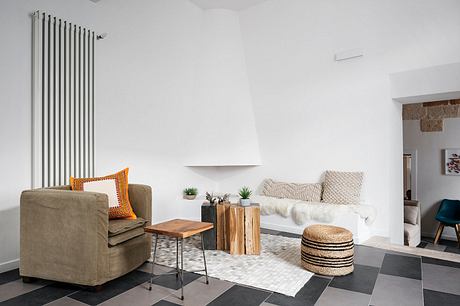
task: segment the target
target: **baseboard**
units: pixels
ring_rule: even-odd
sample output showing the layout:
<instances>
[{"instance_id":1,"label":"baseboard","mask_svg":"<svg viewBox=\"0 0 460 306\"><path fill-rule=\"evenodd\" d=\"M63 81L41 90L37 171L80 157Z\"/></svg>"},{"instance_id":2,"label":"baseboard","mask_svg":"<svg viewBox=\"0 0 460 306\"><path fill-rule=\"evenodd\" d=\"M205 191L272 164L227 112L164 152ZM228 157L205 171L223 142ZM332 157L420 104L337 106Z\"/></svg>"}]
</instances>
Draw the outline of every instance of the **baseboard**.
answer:
<instances>
[{"instance_id":1,"label":"baseboard","mask_svg":"<svg viewBox=\"0 0 460 306\"><path fill-rule=\"evenodd\" d=\"M370 229L371 233L372 236L389 237L389 233L388 230L376 228L372 228Z\"/></svg>"},{"instance_id":2,"label":"baseboard","mask_svg":"<svg viewBox=\"0 0 460 306\"><path fill-rule=\"evenodd\" d=\"M19 258L17 259L11 260L6 262L0 263L0 273L11 270L15 269L19 267Z\"/></svg>"},{"instance_id":3,"label":"baseboard","mask_svg":"<svg viewBox=\"0 0 460 306\"><path fill-rule=\"evenodd\" d=\"M270 223L263 223L263 222L259 225L263 228L269 229L271 230L280 231L298 234L302 234L303 232L301 229L294 227L287 226Z\"/></svg>"}]
</instances>

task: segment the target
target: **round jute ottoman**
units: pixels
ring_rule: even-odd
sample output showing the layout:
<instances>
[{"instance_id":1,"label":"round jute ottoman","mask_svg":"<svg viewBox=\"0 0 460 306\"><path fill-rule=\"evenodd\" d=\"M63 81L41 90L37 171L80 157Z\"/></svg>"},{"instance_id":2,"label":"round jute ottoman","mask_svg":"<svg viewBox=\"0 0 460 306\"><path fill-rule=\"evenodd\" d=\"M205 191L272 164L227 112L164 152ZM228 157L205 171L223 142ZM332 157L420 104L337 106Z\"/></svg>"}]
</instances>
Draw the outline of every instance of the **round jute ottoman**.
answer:
<instances>
[{"instance_id":1,"label":"round jute ottoman","mask_svg":"<svg viewBox=\"0 0 460 306\"><path fill-rule=\"evenodd\" d=\"M302 239L301 252L302 266L309 271L319 274L331 276L336 276L345 275L353 272L353 268L354 245L352 233L346 229L339 227L327 225L312 225L304 229Z\"/></svg>"}]
</instances>

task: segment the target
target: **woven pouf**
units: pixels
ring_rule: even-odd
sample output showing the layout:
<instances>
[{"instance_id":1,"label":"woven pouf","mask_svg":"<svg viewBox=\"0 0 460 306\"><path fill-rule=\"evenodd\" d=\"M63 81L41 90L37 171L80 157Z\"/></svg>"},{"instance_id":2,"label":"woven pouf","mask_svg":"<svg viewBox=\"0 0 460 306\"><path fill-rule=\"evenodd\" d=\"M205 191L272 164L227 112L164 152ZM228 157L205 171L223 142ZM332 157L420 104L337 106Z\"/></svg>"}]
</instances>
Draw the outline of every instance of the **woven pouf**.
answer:
<instances>
[{"instance_id":1,"label":"woven pouf","mask_svg":"<svg viewBox=\"0 0 460 306\"><path fill-rule=\"evenodd\" d=\"M340 227L325 225L313 225L306 228L303 233L301 249L302 265L305 269L318 274L333 276L345 275L353 272L353 268L354 245L352 233L346 229Z\"/></svg>"}]
</instances>

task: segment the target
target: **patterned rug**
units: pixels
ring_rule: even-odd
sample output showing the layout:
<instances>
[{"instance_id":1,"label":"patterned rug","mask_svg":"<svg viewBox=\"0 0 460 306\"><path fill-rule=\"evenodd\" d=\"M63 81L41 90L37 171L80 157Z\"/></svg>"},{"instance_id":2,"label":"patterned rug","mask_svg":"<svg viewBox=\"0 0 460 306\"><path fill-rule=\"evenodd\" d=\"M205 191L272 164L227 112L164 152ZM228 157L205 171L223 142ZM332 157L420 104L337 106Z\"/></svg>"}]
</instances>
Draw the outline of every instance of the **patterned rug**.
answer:
<instances>
[{"instance_id":1,"label":"patterned rug","mask_svg":"<svg viewBox=\"0 0 460 306\"><path fill-rule=\"evenodd\" d=\"M261 253L259 256L255 255L231 255L224 251L212 250L206 250L206 257L209 276L224 280L280 293L290 296L294 296L304 285L309 280L313 274L301 267L300 258L300 239L265 234L261 234ZM203 264L200 237L196 235L185 240L184 247L184 270L198 270L203 269ZM156 259L157 264L173 267L176 265L176 247L175 240L160 236L158 243Z\"/></svg>"}]
</instances>

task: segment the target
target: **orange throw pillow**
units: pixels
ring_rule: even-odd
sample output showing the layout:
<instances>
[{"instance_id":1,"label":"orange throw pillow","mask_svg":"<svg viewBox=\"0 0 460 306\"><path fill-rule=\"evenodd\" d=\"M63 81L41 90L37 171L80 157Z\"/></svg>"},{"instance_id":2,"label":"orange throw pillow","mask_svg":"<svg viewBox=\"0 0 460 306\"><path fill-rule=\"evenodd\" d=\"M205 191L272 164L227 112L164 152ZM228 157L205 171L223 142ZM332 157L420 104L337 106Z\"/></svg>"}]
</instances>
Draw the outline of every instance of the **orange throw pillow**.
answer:
<instances>
[{"instance_id":1,"label":"orange throw pillow","mask_svg":"<svg viewBox=\"0 0 460 306\"><path fill-rule=\"evenodd\" d=\"M122 218L133 219L137 219L129 200L128 191L128 168L114 174L102 177L88 178L78 178L70 177L71 190L82 191L87 191L104 193L108 195L109 203L109 219L117 219Z\"/></svg>"}]
</instances>

